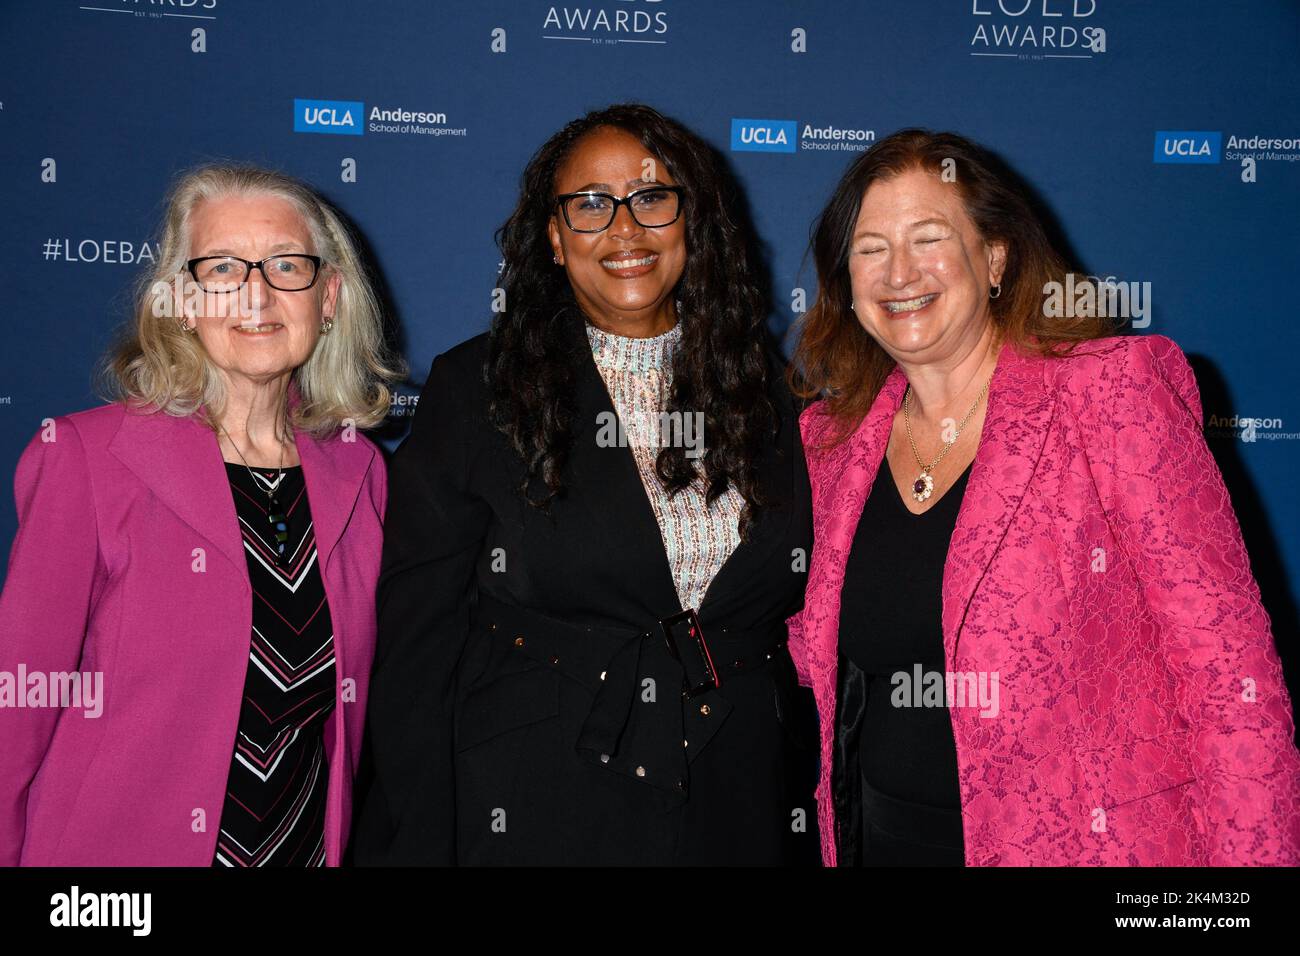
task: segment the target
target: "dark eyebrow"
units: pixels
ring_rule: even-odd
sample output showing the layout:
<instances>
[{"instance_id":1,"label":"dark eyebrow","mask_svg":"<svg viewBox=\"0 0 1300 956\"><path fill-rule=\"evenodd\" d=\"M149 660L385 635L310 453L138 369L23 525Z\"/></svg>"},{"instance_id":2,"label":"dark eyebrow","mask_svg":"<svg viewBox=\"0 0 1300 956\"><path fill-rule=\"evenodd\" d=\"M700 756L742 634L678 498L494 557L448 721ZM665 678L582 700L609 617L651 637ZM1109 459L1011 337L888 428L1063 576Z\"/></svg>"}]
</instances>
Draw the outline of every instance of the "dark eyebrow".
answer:
<instances>
[{"instance_id":1,"label":"dark eyebrow","mask_svg":"<svg viewBox=\"0 0 1300 956\"><path fill-rule=\"evenodd\" d=\"M661 185L667 185L655 179L651 180L645 180L638 178L628 180L625 184L629 191L650 186ZM570 192L578 193L593 191L613 192L614 187L607 183L589 183Z\"/></svg>"}]
</instances>

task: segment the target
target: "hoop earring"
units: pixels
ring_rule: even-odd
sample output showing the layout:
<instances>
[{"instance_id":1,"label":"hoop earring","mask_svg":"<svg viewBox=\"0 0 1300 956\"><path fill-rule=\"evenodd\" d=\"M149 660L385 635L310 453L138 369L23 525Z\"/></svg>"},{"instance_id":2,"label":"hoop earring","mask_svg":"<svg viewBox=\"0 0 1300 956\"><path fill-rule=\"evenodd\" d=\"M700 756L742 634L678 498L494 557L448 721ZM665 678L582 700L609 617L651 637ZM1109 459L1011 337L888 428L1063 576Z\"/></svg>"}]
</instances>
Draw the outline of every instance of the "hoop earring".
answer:
<instances>
[{"instance_id":1,"label":"hoop earring","mask_svg":"<svg viewBox=\"0 0 1300 956\"><path fill-rule=\"evenodd\" d=\"M331 317L325 317L321 324L320 331L322 335L329 334L332 329L334 324Z\"/></svg>"},{"instance_id":2,"label":"hoop earring","mask_svg":"<svg viewBox=\"0 0 1300 956\"><path fill-rule=\"evenodd\" d=\"M989 299L996 299L1000 297L1001 291L1001 284L999 283L990 288ZM997 290L995 295L994 290Z\"/></svg>"}]
</instances>

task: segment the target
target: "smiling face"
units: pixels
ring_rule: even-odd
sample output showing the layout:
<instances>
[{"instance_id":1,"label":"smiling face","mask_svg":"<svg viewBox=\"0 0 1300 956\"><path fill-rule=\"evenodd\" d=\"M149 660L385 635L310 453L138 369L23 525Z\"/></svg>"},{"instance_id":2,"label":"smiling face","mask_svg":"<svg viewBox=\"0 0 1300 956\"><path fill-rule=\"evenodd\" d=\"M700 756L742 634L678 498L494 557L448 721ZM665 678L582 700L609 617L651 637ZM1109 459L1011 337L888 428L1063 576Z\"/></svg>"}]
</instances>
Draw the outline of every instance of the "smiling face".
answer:
<instances>
[{"instance_id":1,"label":"smiling face","mask_svg":"<svg viewBox=\"0 0 1300 956\"><path fill-rule=\"evenodd\" d=\"M602 232L582 233L571 231L557 207L548 225L551 247L564 267L580 307L594 323L620 334L648 335L667 330L675 320L671 297L686 265L685 214L670 225L655 228L638 225L625 205L618 207L613 223ZM624 130L602 127L581 138L556 173L555 195L593 190L621 197L652 184L677 185L661 162L647 155L646 147Z\"/></svg>"},{"instance_id":2,"label":"smiling face","mask_svg":"<svg viewBox=\"0 0 1300 956\"><path fill-rule=\"evenodd\" d=\"M263 383L287 374L307 361L316 346L323 316L333 316L341 277L322 263L320 276L311 288L301 291L284 291L268 287L260 270L252 270L245 291L198 296L201 308L190 320L209 358L229 381ZM227 196L199 202L190 217L190 258L218 255L231 255L255 262L280 253L318 254L302 216L289 201L272 195Z\"/></svg>"},{"instance_id":3,"label":"smiling face","mask_svg":"<svg viewBox=\"0 0 1300 956\"><path fill-rule=\"evenodd\" d=\"M872 183L864 197L850 248L849 269L855 314L864 328L896 361L924 364L961 355L980 339L991 321L988 300L990 286L999 283L1007 257L1004 243L985 243L966 211L957 188L929 171L914 169Z\"/></svg>"}]
</instances>

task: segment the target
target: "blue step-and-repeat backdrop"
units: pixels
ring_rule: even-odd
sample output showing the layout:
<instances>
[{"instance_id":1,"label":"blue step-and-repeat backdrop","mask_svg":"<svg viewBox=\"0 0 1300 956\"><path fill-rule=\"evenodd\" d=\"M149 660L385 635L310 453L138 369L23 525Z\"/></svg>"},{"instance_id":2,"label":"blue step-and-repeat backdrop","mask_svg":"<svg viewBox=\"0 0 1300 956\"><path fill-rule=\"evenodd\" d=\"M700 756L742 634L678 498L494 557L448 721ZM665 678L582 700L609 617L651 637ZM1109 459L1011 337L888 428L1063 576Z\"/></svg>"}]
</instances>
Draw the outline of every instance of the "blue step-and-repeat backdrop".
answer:
<instances>
[{"instance_id":1,"label":"blue step-and-repeat backdrop","mask_svg":"<svg viewBox=\"0 0 1300 956\"><path fill-rule=\"evenodd\" d=\"M386 444L398 441L432 356L486 327L499 257L492 236L512 206L524 161L549 134L583 111L620 101L645 101L693 127L725 154L742 184L771 269L775 332L784 336L816 290L805 248L811 223L847 163L873 141L905 125L956 130L992 147L1037 190L1069 252L1088 271L1143 292L1129 322L1138 333L1168 334L1191 356L1204 397L1207 435L1227 478L1284 657L1294 654L1296 580L1300 580L1300 328L1293 286L1300 274L1300 2L1289 0L430 0L0 0L0 294L5 339L0 354L0 554L7 555L16 520L9 488L16 459L43 419L95 404L91 371L128 311L129 286L143 262L153 258L161 198L178 169L226 157L277 167L312 182L353 219L380 271L414 378L395 396Z\"/></svg>"}]
</instances>

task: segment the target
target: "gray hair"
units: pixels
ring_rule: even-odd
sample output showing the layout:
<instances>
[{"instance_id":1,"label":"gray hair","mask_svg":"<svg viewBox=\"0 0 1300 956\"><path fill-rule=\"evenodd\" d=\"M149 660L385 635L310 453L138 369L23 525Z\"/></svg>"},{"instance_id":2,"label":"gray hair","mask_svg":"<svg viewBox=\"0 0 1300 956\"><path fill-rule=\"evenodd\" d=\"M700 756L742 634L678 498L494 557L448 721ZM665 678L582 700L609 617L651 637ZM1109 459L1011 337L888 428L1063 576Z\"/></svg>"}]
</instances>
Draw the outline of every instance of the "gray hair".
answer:
<instances>
[{"instance_id":1,"label":"gray hair","mask_svg":"<svg viewBox=\"0 0 1300 956\"><path fill-rule=\"evenodd\" d=\"M206 422L215 429L226 400L224 382L197 337L182 330L177 319L157 309L159 288L169 286L190 259L190 224L195 208L203 201L230 196L270 196L286 200L299 211L311 237L315 251L341 279L331 333L320 337L311 356L292 375L302 400L292 412L292 424L319 437L350 423L365 429L383 421L391 403L389 385L406 374L401 359L392 354L385 343L380 305L350 232L338 213L310 187L286 174L249 165L217 163L205 165L181 174L168 197L156 266L141 277L134 298L134 320L105 363L104 376L111 398L135 402L175 416L189 416L204 406Z\"/></svg>"}]
</instances>

